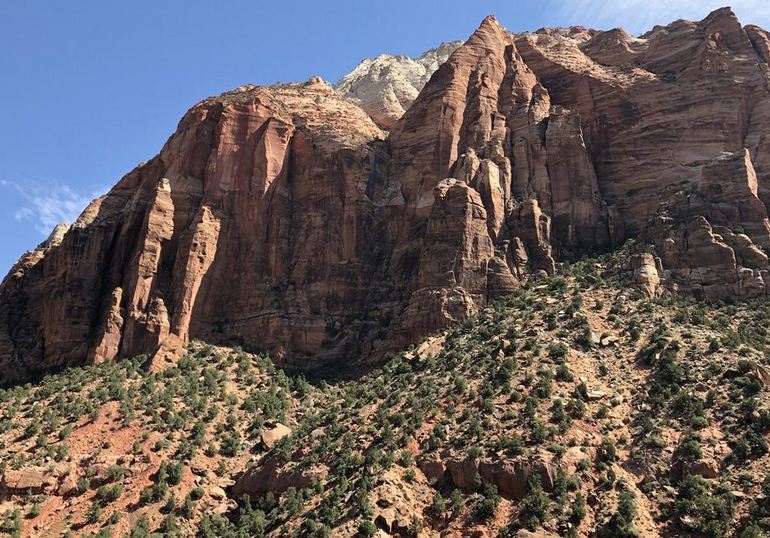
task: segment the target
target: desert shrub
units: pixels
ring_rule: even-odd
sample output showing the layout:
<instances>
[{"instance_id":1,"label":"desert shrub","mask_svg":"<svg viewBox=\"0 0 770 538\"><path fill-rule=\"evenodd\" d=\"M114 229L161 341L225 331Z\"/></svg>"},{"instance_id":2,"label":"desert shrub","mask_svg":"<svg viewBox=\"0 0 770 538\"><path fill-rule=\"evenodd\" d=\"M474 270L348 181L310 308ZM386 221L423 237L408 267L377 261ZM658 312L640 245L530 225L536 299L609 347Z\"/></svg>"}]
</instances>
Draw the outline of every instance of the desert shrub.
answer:
<instances>
[{"instance_id":1,"label":"desert shrub","mask_svg":"<svg viewBox=\"0 0 770 538\"><path fill-rule=\"evenodd\" d=\"M122 493L123 487L121 484L114 484L110 486L103 485L98 488L96 493L96 497L99 502L102 506L114 501L118 499Z\"/></svg>"},{"instance_id":2,"label":"desert shrub","mask_svg":"<svg viewBox=\"0 0 770 538\"><path fill-rule=\"evenodd\" d=\"M465 501L459 489L454 489L450 496L450 505L452 512L456 515L460 513L463 509L465 505Z\"/></svg>"},{"instance_id":3,"label":"desert shrub","mask_svg":"<svg viewBox=\"0 0 770 538\"><path fill-rule=\"evenodd\" d=\"M726 535L732 517L734 506L734 498L728 486L720 484L711 484L700 476L688 476L680 485L678 495L673 508L674 513L679 519L688 518L688 527L705 536L716 537Z\"/></svg>"},{"instance_id":4,"label":"desert shrub","mask_svg":"<svg viewBox=\"0 0 770 538\"><path fill-rule=\"evenodd\" d=\"M476 508L476 517L480 520L484 521L492 518L495 516L500 499L496 488L493 484L485 483L483 487L483 492L480 500Z\"/></svg>"},{"instance_id":5,"label":"desert shrub","mask_svg":"<svg viewBox=\"0 0 770 538\"><path fill-rule=\"evenodd\" d=\"M567 354L569 349L567 345L563 342L558 342L549 346L548 350L548 354L550 358L554 359L557 363L561 363Z\"/></svg>"},{"instance_id":6,"label":"desert shrub","mask_svg":"<svg viewBox=\"0 0 770 538\"><path fill-rule=\"evenodd\" d=\"M683 437L681 444L677 447L676 452L678 456L682 461L689 462L694 462L698 460L702 457L702 451L700 445L700 439L698 435L693 432L690 432Z\"/></svg>"},{"instance_id":7,"label":"desert shrub","mask_svg":"<svg viewBox=\"0 0 770 538\"><path fill-rule=\"evenodd\" d=\"M240 446L242 442L240 434L236 431L231 431L224 435L220 442L220 446L219 451L223 456L230 457L236 456L240 449Z\"/></svg>"},{"instance_id":8,"label":"desert shrub","mask_svg":"<svg viewBox=\"0 0 770 538\"><path fill-rule=\"evenodd\" d=\"M437 492L432 502L430 507L430 511L435 517L439 518L443 518L446 512L447 506L446 501L439 491Z\"/></svg>"},{"instance_id":9,"label":"desert shrub","mask_svg":"<svg viewBox=\"0 0 770 538\"><path fill-rule=\"evenodd\" d=\"M102 509L100 504L98 501L94 501L86 513L86 522L90 524L96 523L101 519Z\"/></svg>"},{"instance_id":10,"label":"desert shrub","mask_svg":"<svg viewBox=\"0 0 770 538\"><path fill-rule=\"evenodd\" d=\"M617 450L614 442L610 437L605 437L598 448L596 456L597 457L597 461L608 464L614 462L617 458Z\"/></svg>"},{"instance_id":11,"label":"desert shrub","mask_svg":"<svg viewBox=\"0 0 770 538\"><path fill-rule=\"evenodd\" d=\"M587 514L585 498L580 494L577 494L574 501L569 519L573 524L578 525L584 520Z\"/></svg>"},{"instance_id":12,"label":"desert shrub","mask_svg":"<svg viewBox=\"0 0 770 538\"><path fill-rule=\"evenodd\" d=\"M532 531L543 525L549 518L550 500L543 490L538 476L534 476L530 479L529 486L529 494L521 501L519 512L519 520L521 525Z\"/></svg>"},{"instance_id":13,"label":"desert shrub","mask_svg":"<svg viewBox=\"0 0 770 538\"><path fill-rule=\"evenodd\" d=\"M358 527L358 531L361 536L373 536L377 533L377 528L372 521L363 521Z\"/></svg>"}]
</instances>

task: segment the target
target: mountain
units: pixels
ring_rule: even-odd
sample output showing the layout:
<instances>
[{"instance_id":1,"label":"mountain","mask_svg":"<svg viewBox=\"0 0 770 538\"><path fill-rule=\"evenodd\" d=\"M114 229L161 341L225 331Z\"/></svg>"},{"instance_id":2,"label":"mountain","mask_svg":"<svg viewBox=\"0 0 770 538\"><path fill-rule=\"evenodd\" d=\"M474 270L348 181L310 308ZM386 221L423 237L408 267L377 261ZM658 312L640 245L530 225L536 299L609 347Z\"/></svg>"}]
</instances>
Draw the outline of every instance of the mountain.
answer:
<instances>
[{"instance_id":1,"label":"mountain","mask_svg":"<svg viewBox=\"0 0 770 538\"><path fill-rule=\"evenodd\" d=\"M553 274L557 263L637 240L624 272L651 294L666 289L709 299L748 298L767 294L770 184L768 33L754 26L743 27L727 7L698 22L678 21L633 39L620 29L603 32L574 28L513 35L491 17L441 65L387 135L364 111L320 80L272 87L247 86L200 102L186 114L160 154L123 177L108 194L92 202L75 224L20 260L0 286L0 382L20 382L59 368L145 354L173 362L185 342L196 339L269 351L279 365L297 369L366 366L446 325L469 318L492 299L508 294L534 274Z\"/></svg>"},{"instance_id":2,"label":"mountain","mask_svg":"<svg viewBox=\"0 0 770 538\"><path fill-rule=\"evenodd\" d=\"M207 538L258 536L600 536L764 536L770 534L770 301L770 220L770 33L744 25L725 7L698 22L677 21L634 38L621 29L555 28L514 35L489 16L463 44L447 44L417 60L384 56L362 63L335 88L320 79L268 87L246 86L203 100L188 111L158 155L131 171L69 226L57 227L46 242L22 257L0 284L0 494L0 532L15 536L201 536Z\"/></svg>"},{"instance_id":3,"label":"mountain","mask_svg":"<svg viewBox=\"0 0 770 538\"><path fill-rule=\"evenodd\" d=\"M391 129L415 99L430 77L462 43L461 41L443 43L438 47L427 51L416 58L383 54L376 57L363 60L360 64L336 83L335 88L340 94L360 105L380 128L387 130Z\"/></svg>"}]
</instances>

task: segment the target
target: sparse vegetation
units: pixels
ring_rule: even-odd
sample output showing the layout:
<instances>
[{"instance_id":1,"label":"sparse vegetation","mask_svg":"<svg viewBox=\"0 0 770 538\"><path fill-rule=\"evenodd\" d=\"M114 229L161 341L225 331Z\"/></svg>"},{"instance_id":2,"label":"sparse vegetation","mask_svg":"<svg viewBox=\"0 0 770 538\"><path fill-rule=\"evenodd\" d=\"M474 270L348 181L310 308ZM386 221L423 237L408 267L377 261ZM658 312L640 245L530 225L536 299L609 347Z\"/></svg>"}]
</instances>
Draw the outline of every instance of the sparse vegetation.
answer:
<instances>
[{"instance_id":1,"label":"sparse vegetation","mask_svg":"<svg viewBox=\"0 0 770 538\"><path fill-rule=\"evenodd\" d=\"M761 500L770 496L767 476L770 411L767 390L755 373L770 357L766 331L756 328L770 323L770 305L709 305L667 296L650 301L616 286L596 272L596 260L567 266L560 276L532 281L467 322L443 331L432 354L409 350L356 380L308 379L276 369L266 357L198 344L175 367L153 374L142 369L145 358L68 370L34 384L0 391L0 437L3 469L47 468L55 463L69 470L74 511L67 524L71 530L143 536L156 533L224 538L275 534L325 536L343 524L345 533L371 537L383 523L383 506L394 502L409 516L398 521L403 535L424 528L465 532L474 525L492 526L501 537L523 528L570 536L636 536L642 533L762 536L770 516ZM236 509L216 489L244 470L262 470L271 466L288 478L284 487L238 499ZM27 523L45 516L50 495L14 495L2 520L2 531L18 537ZM293 433L266 449L261 435L279 422L290 426ZM93 452L116 455L106 463L87 460L73 446L85 439ZM133 510L158 516L139 520L132 529L122 513Z\"/></svg>"}]
</instances>

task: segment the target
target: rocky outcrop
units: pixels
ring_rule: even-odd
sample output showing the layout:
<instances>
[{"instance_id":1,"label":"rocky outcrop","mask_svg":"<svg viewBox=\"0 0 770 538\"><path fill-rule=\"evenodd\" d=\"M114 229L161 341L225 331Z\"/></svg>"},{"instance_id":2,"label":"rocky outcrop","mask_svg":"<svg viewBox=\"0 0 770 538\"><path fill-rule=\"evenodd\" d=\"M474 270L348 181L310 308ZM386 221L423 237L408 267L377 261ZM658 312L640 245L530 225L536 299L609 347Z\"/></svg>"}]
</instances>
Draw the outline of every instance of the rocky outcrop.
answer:
<instances>
[{"instance_id":1,"label":"rocky outcrop","mask_svg":"<svg viewBox=\"0 0 770 538\"><path fill-rule=\"evenodd\" d=\"M427 332L430 327L436 327L467 318L477 312L477 306L485 303L488 298L489 263L496 253L487 229L488 217L479 193L468 185L455 179L447 179L435 187L434 201L425 236L425 248L421 253L417 272L416 289L412 294L406 312L406 330L410 331L409 339ZM510 285L515 285L515 279L509 274Z\"/></svg>"},{"instance_id":2,"label":"rocky outcrop","mask_svg":"<svg viewBox=\"0 0 770 538\"><path fill-rule=\"evenodd\" d=\"M0 287L0 380L10 382L69 365L155 352L168 338L234 339L250 346L273 349L279 358L293 352L317 352L327 337L328 320L359 316L380 256L369 247L376 244L376 231L366 225L373 217L373 203L366 200L366 187L378 179L372 165L375 150L366 144L384 135L360 109L337 96L328 85L316 79L307 83L269 88L245 87L194 106L158 156L124 177L108 194L92 203L66 234L21 260Z\"/></svg>"},{"instance_id":3,"label":"rocky outcrop","mask_svg":"<svg viewBox=\"0 0 770 538\"><path fill-rule=\"evenodd\" d=\"M119 354L123 327L124 322L122 305L122 288L118 287L113 290L107 309L107 313L99 328L93 347L89 352L88 363L97 363L114 359Z\"/></svg>"},{"instance_id":4,"label":"rocky outcrop","mask_svg":"<svg viewBox=\"0 0 770 538\"><path fill-rule=\"evenodd\" d=\"M550 114L546 134L546 149L548 172L550 180L551 215L553 230L552 241L557 245L564 245L563 249L580 248L590 249L610 244L611 227L607 210L600 195L597 177L592 163L588 155L578 115L560 107L553 107Z\"/></svg>"},{"instance_id":5,"label":"rocky outcrop","mask_svg":"<svg viewBox=\"0 0 770 538\"><path fill-rule=\"evenodd\" d=\"M465 491L473 491L478 488L480 480L495 485L500 493L508 495L517 500L521 500L527 495L531 478L536 477L544 489L548 491L553 490L556 473L555 466L546 460L525 461L520 459L491 461L481 461L473 459L460 459L452 458L442 459L434 457L429 457L418 461L418 466L432 483L447 484Z\"/></svg>"},{"instance_id":6,"label":"rocky outcrop","mask_svg":"<svg viewBox=\"0 0 770 538\"><path fill-rule=\"evenodd\" d=\"M41 493L46 485L47 478L47 474L44 469L28 468L16 470L8 469L3 475L0 485L5 492L9 494L26 494L30 492L35 493Z\"/></svg>"},{"instance_id":7,"label":"rocky outcrop","mask_svg":"<svg viewBox=\"0 0 770 538\"><path fill-rule=\"evenodd\" d=\"M631 274L631 280L646 296L651 298L656 296L660 288L661 282L662 265L660 259L656 257L650 252L641 252L633 254L629 258L629 262Z\"/></svg>"},{"instance_id":8,"label":"rocky outcrop","mask_svg":"<svg viewBox=\"0 0 770 538\"><path fill-rule=\"evenodd\" d=\"M0 480L0 499L5 500L12 496L28 496L32 494L38 494L57 495L63 497L71 495L76 491L77 487L69 471L65 469L58 469L54 467L23 467L19 469L6 469Z\"/></svg>"},{"instance_id":9,"label":"rocky outcrop","mask_svg":"<svg viewBox=\"0 0 770 538\"><path fill-rule=\"evenodd\" d=\"M754 48L759 56L766 64L770 64L770 32L767 31L755 25L748 25L744 28Z\"/></svg>"},{"instance_id":10,"label":"rocky outcrop","mask_svg":"<svg viewBox=\"0 0 770 538\"><path fill-rule=\"evenodd\" d=\"M519 53L549 93L551 102L578 113L590 158L594 166L600 194L610 210L617 212L625 227L623 235L632 237L642 229L661 204L684 186L698 181L701 166L723 152L736 152L745 147L750 151L761 186L768 184L767 141L768 73L761 55L752 44L752 31L743 29L730 9L719 9L700 22L678 21L667 26L659 26L639 38L633 38L621 31L598 33L588 40L544 33L519 35L515 40ZM760 198L767 204L767 196L760 187Z\"/></svg>"},{"instance_id":11,"label":"rocky outcrop","mask_svg":"<svg viewBox=\"0 0 770 538\"><path fill-rule=\"evenodd\" d=\"M323 480L329 472L325 466L319 464L308 467L286 467L282 461L276 457L270 457L256 466L245 471L236 481L230 490L235 499L247 494L253 498L269 492L277 495L292 487L298 489L313 487L314 482Z\"/></svg>"},{"instance_id":12,"label":"rocky outcrop","mask_svg":"<svg viewBox=\"0 0 770 538\"><path fill-rule=\"evenodd\" d=\"M427 51L418 57L398 56L384 54L364 60L350 72L343 76L335 85L335 89L343 96L360 105L380 128L387 130L391 129L412 103L431 76L463 42L460 41L443 43L438 47Z\"/></svg>"},{"instance_id":13,"label":"rocky outcrop","mask_svg":"<svg viewBox=\"0 0 770 538\"><path fill-rule=\"evenodd\" d=\"M140 354L155 355L151 370L173 364L178 351L191 339L232 342L267 350L285 367L306 368L367 355L371 361L451 322L466 318L491 299L514 289L529 273L529 260L552 272L547 215L529 218L512 193L513 157L507 140L504 115L493 108L511 113L518 130L544 144L541 122L545 107L536 79L516 55L511 36L491 17L438 71L388 139L359 107L340 97L323 81L263 88L247 86L193 106L158 156L124 177L109 194L95 201L56 245L19 263L0 289L0 363L3 383L19 380L60 367ZM459 154L478 153L478 169L463 180L450 181ZM436 133L445 100L462 102L464 118L456 116ZM543 188L542 178L534 178L531 185ZM496 82L487 88L487 76Z\"/></svg>"},{"instance_id":14,"label":"rocky outcrop","mask_svg":"<svg viewBox=\"0 0 770 538\"><path fill-rule=\"evenodd\" d=\"M758 198L757 180L747 149L731 154L721 155L703 167L699 183L690 191L681 193L652 220L642 237L642 244L652 245L654 254L659 257L664 279L672 288L700 297L718 299L767 295L770 282L770 268L765 250L770 236L770 224L764 204Z\"/></svg>"},{"instance_id":15,"label":"rocky outcrop","mask_svg":"<svg viewBox=\"0 0 770 538\"><path fill-rule=\"evenodd\" d=\"M395 62L378 58L346 79L347 100L318 78L302 84L242 88L202 101L187 113L159 155L125 176L108 194L94 201L75 223L21 259L0 286L0 384L21 381L58 368L142 354L152 357L151 370L168 367L192 338L268 350L281 366L301 369L378 360L451 322L465 319L534 274L553 274L558 262L639 239L627 271L650 296L665 287L709 298L750 297L766 293L770 239L766 207L770 200L770 71L767 64L767 33L755 27L742 28L731 11L722 8L700 22L678 21L635 38L620 30L600 32L577 27L514 35L489 16L466 42L426 56L419 94L387 113L387 135L354 100L379 99L384 107L394 91Z\"/></svg>"}]
</instances>

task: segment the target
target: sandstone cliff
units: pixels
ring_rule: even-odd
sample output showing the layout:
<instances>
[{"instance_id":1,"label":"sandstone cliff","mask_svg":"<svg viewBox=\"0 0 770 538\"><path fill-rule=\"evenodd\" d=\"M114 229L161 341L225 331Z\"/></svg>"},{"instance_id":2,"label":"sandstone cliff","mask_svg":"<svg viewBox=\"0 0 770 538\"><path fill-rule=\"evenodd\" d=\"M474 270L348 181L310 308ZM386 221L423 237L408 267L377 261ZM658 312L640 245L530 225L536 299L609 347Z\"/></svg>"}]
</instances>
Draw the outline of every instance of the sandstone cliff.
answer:
<instances>
[{"instance_id":1,"label":"sandstone cliff","mask_svg":"<svg viewBox=\"0 0 770 538\"><path fill-rule=\"evenodd\" d=\"M20 260L0 286L0 382L12 382L64 366L154 352L165 345L163 360L174 360L172 351L191 339L240 343L252 349L269 349L281 364L298 368L372 361L451 322L467 318L494 297L510 292L532 273L552 273L557 262L640 238L639 253L630 263L644 290L655 294L661 281L673 289L713 298L757 296L768 293L766 248L770 243L766 204L770 202L770 88L767 33L756 27L743 28L729 9L718 10L700 22L679 21L634 38L620 30L601 32L578 28L512 35L490 16L435 72L387 136L362 109L321 81L264 88L247 86L193 106L157 157L128 174L105 196L94 201L74 225Z\"/></svg>"}]
</instances>

